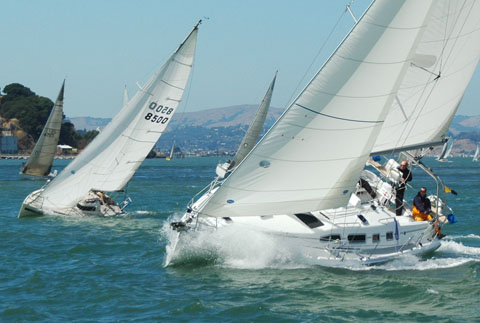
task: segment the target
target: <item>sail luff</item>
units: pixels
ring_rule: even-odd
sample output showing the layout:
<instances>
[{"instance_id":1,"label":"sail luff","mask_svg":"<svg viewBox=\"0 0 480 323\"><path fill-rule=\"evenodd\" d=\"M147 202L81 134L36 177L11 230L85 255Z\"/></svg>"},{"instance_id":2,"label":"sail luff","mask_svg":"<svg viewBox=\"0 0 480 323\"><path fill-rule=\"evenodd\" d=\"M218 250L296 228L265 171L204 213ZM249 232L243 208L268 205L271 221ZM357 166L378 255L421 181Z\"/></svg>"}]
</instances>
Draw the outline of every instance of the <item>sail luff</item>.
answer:
<instances>
[{"instance_id":1,"label":"sail luff","mask_svg":"<svg viewBox=\"0 0 480 323\"><path fill-rule=\"evenodd\" d=\"M255 116L250 125L240 145L232 162L229 167L229 170L233 168L241 162L248 154L252 149L257 141L262 129L271 103L272 95L277 75L277 72L276 72L273 79L270 84L268 89L259 107L256 112Z\"/></svg>"},{"instance_id":2,"label":"sail luff","mask_svg":"<svg viewBox=\"0 0 480 323\"><path fill-rule=\"evenodd\" d=\"M39 138L25 166L22 171L23 174L34 176L47 176L50 172L57 147L63 118L63 106L65 81L63 81L62 85L53 108L52 109Z\"/></svg>"},{"instance_id":3,"label":"sail luff","mask_svg":"<svg viewBox=\"0 0 480 323\"><path fill-rule=\"evenodd\" d=\"M412 0L394 1L376 0L337 49L298 97L248 155L222 184L199 213L203 216L257 216L304 212L346 205L351 192L363 168L412 57L414 50L425 27L424 23L430 11L432 1L416 1Z\"/></svg>"},{"instance_id":4,"label":"sail luff","mask_svg":"<svg viewBox=\"0 0 480 323\"><path fill-rule=\"evenodd\" d=\"M42 193L45 208L65 209L73 206L93 188L106 191L118 191L128 182L164 131L175 112L184 92L193 65L198 29L196 25L187 37L165 63L147 82L100 133L73 162L69 164L55 180L50 183Z\"/></svg>"}]
</instances>

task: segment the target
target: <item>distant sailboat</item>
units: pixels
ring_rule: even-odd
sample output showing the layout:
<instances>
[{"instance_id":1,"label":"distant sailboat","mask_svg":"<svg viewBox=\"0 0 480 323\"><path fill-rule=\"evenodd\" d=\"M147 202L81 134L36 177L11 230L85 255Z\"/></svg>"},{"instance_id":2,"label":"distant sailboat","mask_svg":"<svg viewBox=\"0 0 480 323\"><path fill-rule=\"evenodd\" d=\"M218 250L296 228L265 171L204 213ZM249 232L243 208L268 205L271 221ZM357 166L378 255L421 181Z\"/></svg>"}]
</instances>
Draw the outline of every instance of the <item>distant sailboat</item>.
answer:
<instances>
[{"instance_id":1,"label":"distant sailboat","mask_svg":"<svg viewBox=\"0 0 480 323\"><path fill-rule=\"evenodd\" d=\"M175 146L175 141L173 141L173 142L169 156L166 157L166 160L169 161L172 159L173 159L174 152Z\"/></svg>"},{"instance_id":2,"label":"distant sailboat","mask_svg":"<svg viewBox=\"0 0 480 323\"><path fill-rule=\"evenodd\" d=\"M32 193L25 199L19 213L19 217L31 215L55 214L64 215L114 215L122 212L127 202L119 205L113 202L106 192L121 192L165 130L182 98L193 65L199 22L164 65L148 81L77 158L73 161L51 182L41 189Z\"/></svg>"},{"instance_id":3,"label":"distant sailboat","mask_svg":"<svg viewBox=\"0 0 480 323\"><path fill-rule=\"evenodd\" d=\"M442 150L440 154L437 159L439 161L446 161L450 154L453 146L453 138L449 138L442 148Z\"/></svg>"},{"instance_id":4,"label":"distant sailboat","mask_svg":"<svg viewBox=\"0 0 480 323\"><path fill-rule=\"evenodd\" d=\"M262 101L258 108L254 117L245 135L242 140L232 161L226 163L222 163L217 166L216 173L220 178L224 178L228 172L232 170L235 166L239 165L253 148L259 137L263 128L268 111L270 107L273 92L277 74L276 72Z\"/></svg>"},{"instance_id":5,"label":"distant sailboat","mask_svg":"<svg viewBox=\"0 0 480 323\"><path fill-rule=\"evenodd\" d=\"M351 260L367 264L387 261L404 254L420 254L439 248L441 235L439 229L444 222L443 214L450 209L438 196L429 196L436 210L435 221L414 221L410 208L405 207L404 216L396 216L389 205L395 202L394 186L399 182L398 163L392 159L384 166L375 164L379 176L363 169L370 154L384 154L401 151L409 161L428 173L442 186L441 180L419 161L406 152L441 143L478 62L480 50L479 1L448 0L428 1L406 0L401 1L375 0L362 17L312 80L243 161L222 181L212 183L207 192L189 205L181 221L170 224L177 232L166 258L167 264L175 258L175 251L190 247L182 236L192 231L208 232L225 228L246 228L264 233L290 243L294 252L320 264L327 265ZM361 177L370 187L358 183ZM439 113L439 108L449 109L444 114ZM436 123L428 123L434 116Z\"/></svg>"},{"instance_id":6,"label":"distant sailboat","mask_svg":"<svg viewBox=\"0 0 480 323\"><path fill-rule=\"evenodd\" d=\"M480 150L480 146L477 144L476 150L473 157L473 161L478 161L479 154Z\"/></svg>"},{"instance_id":7,"label":"distant sailboat","mask_svg":"<svg viewBox=\"0 0 480 323\"><path fill-rule=\"evenodd\" d=\"M52 177L55 175L50 173L58 144L63 117L64 81L56 101L52 109L42 132L27 162L21 171L21 174L36 177L44 177L48 176Z\"/></svg>"}]
</instances>

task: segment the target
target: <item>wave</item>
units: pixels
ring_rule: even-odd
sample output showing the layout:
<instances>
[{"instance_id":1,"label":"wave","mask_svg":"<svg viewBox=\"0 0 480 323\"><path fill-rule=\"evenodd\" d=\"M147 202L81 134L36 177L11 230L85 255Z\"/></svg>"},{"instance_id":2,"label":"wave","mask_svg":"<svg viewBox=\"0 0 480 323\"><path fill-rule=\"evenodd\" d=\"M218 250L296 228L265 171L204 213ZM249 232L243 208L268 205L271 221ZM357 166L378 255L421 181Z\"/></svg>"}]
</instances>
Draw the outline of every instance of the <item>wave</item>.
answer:
<instances>
[{"instance_id":1,"label":"wave","mask_svg":"<svg viewBox=\"0 0 480 323\"><path fill-rule=\"evenodd\" d=\"M457 235L448 236L447 235L446 240L463 239L480 239L480 236L475 234L469 234L467 235L461 235L455 236Z\"/></svg>"}]
</instances>

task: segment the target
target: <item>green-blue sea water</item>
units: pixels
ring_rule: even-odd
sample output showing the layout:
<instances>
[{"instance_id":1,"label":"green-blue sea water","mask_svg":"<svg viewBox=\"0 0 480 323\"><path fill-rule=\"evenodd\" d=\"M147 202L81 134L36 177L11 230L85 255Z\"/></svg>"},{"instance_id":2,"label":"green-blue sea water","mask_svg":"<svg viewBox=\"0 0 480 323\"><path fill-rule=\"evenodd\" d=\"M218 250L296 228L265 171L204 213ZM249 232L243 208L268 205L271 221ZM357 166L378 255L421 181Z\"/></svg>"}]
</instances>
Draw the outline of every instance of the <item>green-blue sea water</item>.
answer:
<instances>
[{"instance_id":1,"label":"green-blue sea water","mask_svg":"<svg viewBox=\"0 0 480 323\"><path fill-rule=\"evenodd\" d=\"M215 243L207 243L205 250L197 248L174 266L165 267L166 246L170 243L168 224L182 215L189 200L212 179L218 158L188 158L171 160L147 160L139 169L128 185L128 194L133 201L125 215L109 218L79 217L62 217L16 218L22 201L30 193L43 185L43 181L19 180L20 160L0 160L0 321L42 321L47 322L70 321L108 322L129 321L263 321L422 321L480 321L480 163L473 163L470 158L453 158L452 162L440 163L432 159L424 159L458 195L449 195L449 201L459 222L445 226L443 230L447 235L439 249L425 257L404 257L384 264L367 267L331 268L318 266L284 253L269 242L249 237L217 236ZM418 186L429 183L427 176L414 169L414 184ZM55 160L54 168L61 170L68 160ZM221 246L219 253L210 247Z\"/></svg>"}]
</instances>

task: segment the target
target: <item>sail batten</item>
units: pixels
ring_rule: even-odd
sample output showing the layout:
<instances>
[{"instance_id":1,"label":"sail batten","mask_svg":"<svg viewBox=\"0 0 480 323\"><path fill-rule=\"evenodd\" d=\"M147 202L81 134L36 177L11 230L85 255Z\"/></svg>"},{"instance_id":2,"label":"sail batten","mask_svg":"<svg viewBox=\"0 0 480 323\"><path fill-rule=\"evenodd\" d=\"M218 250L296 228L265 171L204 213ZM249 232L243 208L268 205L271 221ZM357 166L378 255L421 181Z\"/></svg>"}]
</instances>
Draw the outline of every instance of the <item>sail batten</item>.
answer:
<instances>
[{"instance_id":1,"label":"sail batten","mask_svg":"<svg viewBox=\"0 0 480 323\"><path fill-rule=\"evenodd\" d=\"M334 207L345 206L364 166L410 62L430 12L432 1L416 1L412 0L394 1L376 0L370 7L311 81L263 138L222 184L199 212L204 216L258 216L307 212ZM336 129L323 131L315 129Z\"/></svg>"}]
</instances>

